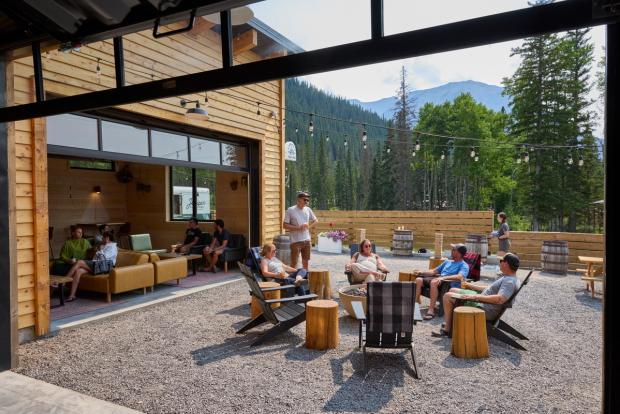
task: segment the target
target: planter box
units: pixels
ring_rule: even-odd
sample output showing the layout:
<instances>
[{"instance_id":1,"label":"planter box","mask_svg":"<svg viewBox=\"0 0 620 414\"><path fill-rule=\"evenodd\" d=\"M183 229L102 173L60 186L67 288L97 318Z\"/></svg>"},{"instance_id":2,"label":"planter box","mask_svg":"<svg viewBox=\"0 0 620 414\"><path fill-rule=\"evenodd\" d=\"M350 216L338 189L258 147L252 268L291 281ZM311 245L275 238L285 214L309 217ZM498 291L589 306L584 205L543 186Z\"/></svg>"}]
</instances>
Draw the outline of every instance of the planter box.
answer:
<instances>
[{"instance_id":1,"label":"planter box","mask_svg":"<svg viewBox=\"0 0 620 414\"><path fill-rule=\"evenodd\" d=\"M335 241L331 238L320 236L318 238L318 251L321 252L334 253L338 253L338 254L342 253L342 240L337 240Z\"/></svg>"}]
</instances>

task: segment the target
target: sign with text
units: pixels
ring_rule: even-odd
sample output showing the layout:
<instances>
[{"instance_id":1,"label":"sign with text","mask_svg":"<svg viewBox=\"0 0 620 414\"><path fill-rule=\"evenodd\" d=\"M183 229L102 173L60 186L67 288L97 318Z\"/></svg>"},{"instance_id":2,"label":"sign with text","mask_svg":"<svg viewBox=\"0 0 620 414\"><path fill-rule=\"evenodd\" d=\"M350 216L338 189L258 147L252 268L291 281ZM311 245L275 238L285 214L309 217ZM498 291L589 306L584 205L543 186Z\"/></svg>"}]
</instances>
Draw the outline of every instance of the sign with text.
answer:
<instances>
[{"instance_id":1,"label":"sign with text","mask_svg":"<svg viewBox=\"0 0 620 414\"><path fill-rule=\"evenodd\" d=\"M289 141L285 143L285 160L290 161L296 161L296 148L294 143L290 141Z\"/></svg>"}]
</instances>

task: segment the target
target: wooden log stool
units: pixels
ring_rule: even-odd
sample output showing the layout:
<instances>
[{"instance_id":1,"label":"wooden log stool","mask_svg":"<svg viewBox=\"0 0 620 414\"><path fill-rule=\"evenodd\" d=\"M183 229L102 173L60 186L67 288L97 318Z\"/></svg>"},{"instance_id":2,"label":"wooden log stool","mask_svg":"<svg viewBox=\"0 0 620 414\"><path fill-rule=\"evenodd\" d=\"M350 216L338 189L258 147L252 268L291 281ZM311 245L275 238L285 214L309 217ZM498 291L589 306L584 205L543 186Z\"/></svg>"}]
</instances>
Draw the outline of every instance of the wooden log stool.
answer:
<instances>
[{"instance_id":1,"label":"wooden log stool","mask_svg":"<svg viewBox=\"0 0 620 414\"><path fill-rule=\"evenodd\" d=\"M253 295L251 298L251 318L254 318L259 315L263 313L258 301ZM262 292L266 300L273 299L281 299L281 290L274 290L276 291ZM259 282L259 286L261 289L268 288L278 287L281 285L276 282ZM270 306L273 308L277 308L281 305L279 303L275 303Z\"/></svg>"},{"instance_id":2,"label":"wooden log stool","mask_svg":"<svg viewBox=\"0 0 620 414\"><path fill-rule=\"evenodd\" d=\"M332 349L338 347L339 334L338 303L332 300L313 300L306 303L306 348L319 350Z\"/></svg>"},{"instance_id":3,"label":"wooden log stool","mask_svg":"<svg viewBox=\"0 0 620 414\"><path fill-rule=\"evenodd\" d=\"M487 337L485 311L479 308L466 306L459 306L454 309L453 317L452 336L452 346L451 350L453 355L459 358L485 358L489 356L488 340Z\"/></svg>"},{"instance_id":4,"label":"wooden log stool","mask_svg":"<svg viewBox=\"0 0 620 414\"><path fill-rule=\"evenodd\" d=\"M314 269L309 271L308 276L309 290L313 293L318 295L318 299L331 299L332 295L331 283L330 282L329 271L324 269Z\"/></svg>"}]
</instances>

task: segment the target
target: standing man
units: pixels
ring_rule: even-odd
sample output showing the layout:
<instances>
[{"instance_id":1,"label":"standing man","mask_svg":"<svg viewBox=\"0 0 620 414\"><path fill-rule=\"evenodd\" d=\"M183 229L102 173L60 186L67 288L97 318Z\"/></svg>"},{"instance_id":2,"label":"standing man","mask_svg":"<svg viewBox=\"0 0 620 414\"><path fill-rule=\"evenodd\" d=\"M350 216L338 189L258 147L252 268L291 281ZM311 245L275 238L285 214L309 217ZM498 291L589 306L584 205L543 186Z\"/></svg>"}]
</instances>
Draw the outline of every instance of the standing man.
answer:
<instances>
[{"instance_id":1,"label":"standing man","mask_svg":"<svg viewBox=\"0 0 620 414\"><path fill-rule=\"evenodd\" d=\"M297 195L296 205L287 209L283 224L284 229L290 231L291 268L297 268L297 258L301 251L303 268L308 269L308 264L310 259L311 247L311 238L309 229L316 224L318 220L311 209L307 206L310 197L308 193L300 191Z\"/></svg>"},{"instance_id":2,"label":"standing man","mask_svg":"<svg viewBox=\"0 0 620 414\"><path fill-rule=\"evenodd\" d=\"M225 222L221 219L217 219L214 223L215 229L211 245L204 248L203 253L206 257L208 266L205 271L211 271L215 273L219 270L216 266L219 256L223 253L229 242L230 238L230 233L224 228Z\"/></svg>"}]
</instances>

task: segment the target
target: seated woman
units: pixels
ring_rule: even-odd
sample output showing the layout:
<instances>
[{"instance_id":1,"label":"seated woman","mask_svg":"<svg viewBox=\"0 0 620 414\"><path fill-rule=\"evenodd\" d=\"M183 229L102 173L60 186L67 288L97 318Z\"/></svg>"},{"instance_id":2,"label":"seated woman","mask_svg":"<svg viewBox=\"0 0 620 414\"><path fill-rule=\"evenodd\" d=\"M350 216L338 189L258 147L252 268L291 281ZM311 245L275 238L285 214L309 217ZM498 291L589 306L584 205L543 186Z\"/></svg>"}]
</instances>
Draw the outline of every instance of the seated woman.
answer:
<instances>
[{"instance_id":1,"label":"seated woman","mask_svg":"<svg viewBox=\"0 0 620 414\"><path fill-rule=\"evenodd\" d=\"M349 271L352 272L352 283L366 283L370 281L382 281L384 278L384 273L388 273L389 271L382 261L378 254L372 253L372 245L369 239L364 239L360 244L360 251L354 254L351 258L350 262L345 265L345 271Z\"/></svg>"},{"instance_id":2,"label":"seated woman","mask_svg":"<svg viewBox=\"0 0 620 414\"><path fill-rule=\"evenodd\" d=\"M67 275L73 278L71 285L71 291L69 297L67 298L67 302L74 301L76 298L76 293L81 276L85 274L96 274L95 269L95 262L107 260L111 261L112 267L116 262L118 251L117 244L111 241L113 236L108 232L104 232L102 236L102 241L96 244L96 252L93 260L79 260L72 266Z\"/></svg>"},{"instance_id":3,"label":"seated woman","mask_svg":"<svg viewBox=\"0 0 620 414\"><path fill-rule=\"evenodd\" d=\"M279 259L275 257L276 250L275 245L271 243L268 243L263 246L260 254L262 257L260 265L262 274L267 277L271 277L284 280L286 284L290 285L293 284L296 286L296 294L302 296L308 294L307 286L303 284L303 281L308 278L308 272L305 268L295 269L282 263Z\"/></svg>"},{"instance_id":4,"label":"seated woman","mask_svg":"<svg viewBox=\"0 0 620 414\"><path fill-rule=\"evenodd\" d=\"M51 272L51 274L61 276L66 276L74 264L81 259L86 258L87 252L91 249L91 245L89 241L83 238L83 229L79 226L71 226L71 238L66 241L63 246L60 253L60 257L53 265Z\"/></svg>"}]
</instances>

